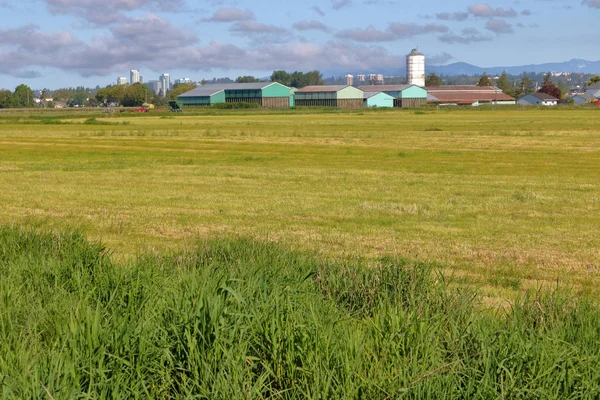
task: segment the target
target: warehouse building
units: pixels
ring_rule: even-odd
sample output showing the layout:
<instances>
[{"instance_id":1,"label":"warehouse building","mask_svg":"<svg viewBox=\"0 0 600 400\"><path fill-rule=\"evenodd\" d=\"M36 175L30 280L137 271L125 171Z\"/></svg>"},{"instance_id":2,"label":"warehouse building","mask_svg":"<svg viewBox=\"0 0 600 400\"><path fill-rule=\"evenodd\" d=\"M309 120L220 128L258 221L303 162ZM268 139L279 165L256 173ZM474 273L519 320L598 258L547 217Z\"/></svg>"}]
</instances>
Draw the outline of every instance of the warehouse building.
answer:
<instances>
[{"instance_id":1,"label":"warehouse building","mask_svg":"<svg viewBox=\"0 0 600 400\"><path fill-rule=\"evenodd\" d=\"M447 86L427 87L428 97L428 102L441 105L454 105L477 106L484 104L511 105L517 104L514 98L506 94L499 88L492 86L471 86L467 85L451 86Z\"/></svg>"},{"instance_id":2,"label":"warehouse building","mask_svg":"<svg viewBox=\"0 0 600 400\"><path fill-rule=\"evenodd\" d=\"M374 85L370 86L359 86L357 87L365 92L382 92L394 97L394 107L418 107L427 104L427 90L416 85Z\"/></svg>"},{"instance_id":3,"label":"warehouse building","mask_svg":"<svg viewBox=\"0 0 600 400\"><path fill-rule=\"evenodd\" d=\"M364 92L364 105L367 107L394 107L395 99L388 94L381 92Z\"/></svg>"},{"instance_id":4,"label":"warehouse building","mask_svg":"<svg viewBox=\"0 0 600 400\"><path fill-rule=\"evenodd\" d=\"M328 85L324 86L308 86L297 90L295 94L295 106L336 107L351 109L364 108L364 92L354 87L345 85Z\"/></svg>"},{"instance_id":5,"label":"warehouse building","mask_svg":"<svg viewBox=\"0 0 600 400\"><path fill-rule=\"evenodd\" d=\"M241 102L256 103L267 108L289 108L293 103L293 91L288 87L276 82L262 82L258 83L209 84L198 87L177 97L179 103L184 107L189 107L208 106L220 103L232 103Z\"/></svg>"}]
</instances>

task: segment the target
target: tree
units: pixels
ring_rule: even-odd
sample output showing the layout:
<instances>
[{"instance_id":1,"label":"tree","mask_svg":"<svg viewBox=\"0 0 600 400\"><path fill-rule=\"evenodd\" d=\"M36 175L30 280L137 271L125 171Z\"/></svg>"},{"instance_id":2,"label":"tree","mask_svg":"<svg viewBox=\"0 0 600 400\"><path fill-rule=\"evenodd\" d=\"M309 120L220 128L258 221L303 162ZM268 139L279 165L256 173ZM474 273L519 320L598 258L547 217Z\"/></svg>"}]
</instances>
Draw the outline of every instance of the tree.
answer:
<instances>
[{"instance_id":1,"label":"tree","mask_svg":"<svg viewBox=\"0 0 600 400\"><path fill-rule=\"evenodd\" d=\"M523 77L515 93L515 97L520 97L530 93L533 93L534 91L533 81L526 75L523 75Z\"/></svg>"},{"instance_id":2,"label":"tree","mask_svg":"<svg viewBox=\"0 0 600 400\"><path fill-rule=\"evenodd\" d=\"M481 86L479 87L486 86L492 86L492 82L488 75L484 71L484 73L479 80L477 84L477 86Z\"/></svg>"},{"instance_id":3,"label":"tree","mask_svg":"<svg viewBox=\"0 0 600 400\"><path fill-rule=\"evenodd\" d=\"M560 88L559 88L552 83L548 83L550 84L544 84L538 91L538 93L545 93L556 98L560 100L562 98L562 94Z\"/></svg>"},{"instance_id":4,"label":"tree","mask_svg":"<svg viewBox=\"0 0 600 400\"><path fill-rule=\"evenodd\" d=\"M13 95L15 104L15 107L21 108L34 107L34 94L32 90L26 85L22 84L17 86Z\"/></svg>"},{"instance_id":5,"label":"tree","mask_svg":"<svg viewBox=\"0 0 600 400\"><path fill-rule=\"evenodd\" d=\"M324 82L322 73L317 70L312 70L305 74L307 85L308 86L323 85Z\"/></svg>"},{"instance_id":6,"label":"tree","mask_svg":"<svg viewBox=\"0 0 600 400\"><path fill-rule=\"evenodd\" d=\"M86 91L84 87L78 87L70 93L66 103L70 107L81 107L87 105L88 101L88 96Z\"/></svg>"},{"instance_id":7,"label":"tree","mask_svg":"<svg viewBox=\"0 0 600 400\"><path fill-rule=\"evenodd\" d=\"M148 93L152 93L148 87L144 84L139 83L135 83L127 87L121 104L127 107L138 107L143 105L146 101Z\"/></svg>"},{"instance_id":8,"label":"tree","mask_svg":"<svg viewBox=\"0 0 600 400\"><path fill-rule=\"evenodd\" d=\"M599 75L592 77L587 83L588 86L591 86L597 83L600 83L600 75Z\"/></svg>"},{"instance_id":9,"label":"tree","mask_svg":"<svg viewBox=\"0 0 600 400\"><path fill-rule=\"evenodd\" d=\"M270 81L279 83L286 86L291 86L291 75L285 71L281 70L279 70L273 72L270 78Z\"/></svg>"},{"instance_id":10,"label":"tree","mask_svg":"<svg viewBox=\"0 0 600 400\"><path fill-rule=\"evenodd\" d=\"M506 73L507 72L503 72L497 82L497 87L501 90L506 94L510 95L514 95L514 89L510 82Z\"/></svg>"},{"instance_id":11,"label":"tree","mask_svg":"<svg viewBox=\"0 0 600 400\"><path fill-rule=\"evenodd\" d=\"M102 104L107 105L112 103L121 104L123 100L125 93L127 89L127 85L118 85L114 86L108 86L105 88L98 90L95 96L97 101Z\"/></svg>"},{"instance_id":12,"label":"tree","mask_svg":"<svg viewBox=\"0 0 600 400\"><path fill-rule=\"evenodd\" d=\"M14 97L12 92L8 90L0 90L0 109L5 108L11 108L15 107L15 102Z\"/></svg>"},{"instance_id":13,"label":"tree","mask_svg":"<svg viewBox=\"0 0 600 400\"><path fill-rule=\"evenodd\" d=\"M554 83L552 80L552 74L553 73L549 72L545 75L544 76L543 85L555 84Z\"/></svg>"},{"instance_id":14,"label":"tree","mask_svg":"<svg viewBox=\"0 0 600 400\"><path fill-rule=\"evenodd\" d=\"M192 90L196 88L198 86L194 83L179 83L181 84L176 84L170 92L169 90L168 96L170 100L176 100L178 96L182 94Z\"/></svg>"},{"instance_id":15,"label":"tree","mask_svg":"<svg viewBox=\"0 0 600 400\"><path fill-rule=\"evenodd\" d=\"M425 82L425 86L428 87L442 86L443 82L441 78L436 74L432 72L426 77Z\"/></svg>"},{"instance_id":16,"label":"tree","mask_svg":"<svg viewBox=\"0 0 600 400\"><path fill-rule=\"evenodd\" d=\"M252 83L261 82L261 80L252 76L241 76L237 78L235 82L238 83Z\"/></svg>"}]
</instances>

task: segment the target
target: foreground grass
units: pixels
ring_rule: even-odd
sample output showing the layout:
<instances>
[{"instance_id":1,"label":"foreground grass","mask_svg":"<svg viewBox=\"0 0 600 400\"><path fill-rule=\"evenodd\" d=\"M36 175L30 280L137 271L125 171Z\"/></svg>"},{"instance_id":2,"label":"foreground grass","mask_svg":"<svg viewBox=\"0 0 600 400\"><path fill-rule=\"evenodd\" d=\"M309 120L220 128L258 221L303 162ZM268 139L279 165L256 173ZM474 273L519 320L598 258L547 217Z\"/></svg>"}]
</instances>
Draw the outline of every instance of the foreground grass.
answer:
<instances>
[{"instance_id":1,"label":"foreground grass","mask_svg":"<svg viewBox=\"0 0 600 400\"><path fill-rule=\"evenodd\" d=\"M598 347L600 309L583 299L574 300L566 293L541 291L525 297L503 313L487 313L478 306L478 297L469 291L451 289L432 266L387 258L378 259L378 268L367 268L360 260L329 263L303 253L286 251L277 245L239 239L204 242L193 251L160 256L145 254L125 265L113 263L102 246L75 234L47 235L10 228L0 228L0 396L7 399L40 398L166 398L296 399L313 398L541 398L545 399L596 398L600 395L600 351Z\"/></svg>"},{"instance_id":2,"label":"foreground grass","mask_svg":"<svg viewBox=\"0 0 600 400\"><path fill-rule=\"evenodd\" d=\"M112 247L118 255L132 256L146 249L159 250L189 246L197 236L223 235L273 239L289 245L341 257L353 253L375 258L388 254L425 261L436 260L452 269L460 283L484 289L491 297L510 297L516 292L562 280L580 292L598 293L600 264L600 187L600 132L597 128L598 109L528 110L498 108L494 110L398 110L341 112L308 110L279 112L224 112L211 115L134 115L68 114L0 115L0 223L31 227L64 229L75 226Z\"/></svg>"}]
</instances>

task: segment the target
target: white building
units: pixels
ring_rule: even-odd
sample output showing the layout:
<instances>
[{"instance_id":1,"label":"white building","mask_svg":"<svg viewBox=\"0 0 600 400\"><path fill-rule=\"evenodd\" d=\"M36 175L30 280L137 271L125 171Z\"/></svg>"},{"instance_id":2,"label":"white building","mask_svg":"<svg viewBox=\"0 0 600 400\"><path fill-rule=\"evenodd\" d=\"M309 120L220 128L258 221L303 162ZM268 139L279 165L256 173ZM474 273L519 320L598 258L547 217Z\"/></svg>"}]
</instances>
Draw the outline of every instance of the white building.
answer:
<instances>
[{"instance_id":1,"label":"white building","mask_svg":"<svg viewBox=\"0 0 600 400\"><path fill-rule=\"evenodd\" d=\"M162 85L161 81L157 80L152 80L147 82L147 85L154 94L157 95L161 93Z\"/></svg>"},{"instance_id":2,"label":"white building","mask_svg":"<svg viewBox=\"0 0 600 400\"><path fill-rule=\"evenodd\" d=\"M191 83L191 79L189 78L181 78L176 80L175 79L175 84L186 84Z\"/></svg>"},{"instance_id":3,"label":"white building","mask_svg":"<svg viewBox=\"0 0 600 400\"><path fill-rule=\"evenodd\" d=\"M522 97L517 100L517 104L522 105L533 105L552 106L556 106L558 103L558 99L552 96L545 93L538 92L536 93L531 93L526 95Z\"/></svg>"},{"instance_id":4,"label":"white building","mask_svg":"<svg viewBox=\"0 0 600 400\"><path fill-rule=\"evenodd\" d=\"M127 78L125 77L118 77L117 80L117 85L126 85L127 83Z\"/></svg>"},{"instance_id":5,"label":"white building","mask_svg":"<svg viewBox=\"0 0 600 400\"><path fill-rule=\"evenodd\" d=\"M140 74L139 70L130 70L130 84L139 83L140 81Z\"/></svg>"},{"instance_id":6,"label":"white building","mask_svg":"<svg viewBox=\"0 0 600 400\"><path fill-rule=\"evenodd\" d=\"M407 55L406 59L407 79L407 84L412 85L423 87L425 86L425 56L416 49L414 49Z\"/></svg>"},{"instance_id":7,"label":"white building","mask_svg":"<svg viewBox=\"0 0 600 400\"><path fill-rule=\"evenodd\" d=\"M170 90L170 76L168 73L164 73L160 76L161 88L161 92L162 96L166 96L168 91Z\"/></svg>"}]
</instances>

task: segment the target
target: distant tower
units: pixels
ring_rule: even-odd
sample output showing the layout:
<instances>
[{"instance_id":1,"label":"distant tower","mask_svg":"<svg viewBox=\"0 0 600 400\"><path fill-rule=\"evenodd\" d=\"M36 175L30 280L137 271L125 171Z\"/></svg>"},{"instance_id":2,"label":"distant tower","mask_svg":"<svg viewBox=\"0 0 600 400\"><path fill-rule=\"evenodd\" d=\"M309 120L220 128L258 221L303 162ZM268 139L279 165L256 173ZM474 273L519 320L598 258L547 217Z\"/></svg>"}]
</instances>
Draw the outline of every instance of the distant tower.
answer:
<instances>
[{"instance_id":1,"label":"distant tower","mask_svg":"<svg viewBox=\"0 0 600 400\"><path fill-rule=\"evenodd\" d=\"M170 75L167 73L165 73L160 76L161 88L161 92L162 96L166 96L168 91L170 90Z\"/></svg>"},{"instance_id":2,"label":"distant tower","mask_svg":"<svg viewBox=\"0 0 600 400\"><path fill-rule=\"evenodd\" d=\"M416 49L413 49L410 54L407 55L407 84L423 87L425 86L425 56Z\"/></svg>"},{"instance_id":3,"label":"distant tower","mask_svg":"<svg viewBox=\"0 0 600 400\"><path fill-rule=\"evenodd\" d=\"M346 85L351 86L353 86L354 82L354 76L352 75L346 75Z\"/></svg>"},{"instance_id":4,"label":"distant tower","mask_svg":"<svg viewBox=\"0 0 600 400\"><path fill-rule=\"evenodd\" d=\"M139 70L130 70L130 84L139 83L140 81L140 74Z\"/></svg>"},{"instance_id":5,"label":"distant tower","mask_svg":"<svg viewBox=\"0 0 600 400\"><path fill-rule=\"evenodd\" d=\"M125 77L118 77L117 80L117 85L126 85L127 83L127 78Z\"/></svg>"}]
</instances>

